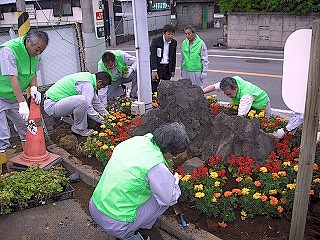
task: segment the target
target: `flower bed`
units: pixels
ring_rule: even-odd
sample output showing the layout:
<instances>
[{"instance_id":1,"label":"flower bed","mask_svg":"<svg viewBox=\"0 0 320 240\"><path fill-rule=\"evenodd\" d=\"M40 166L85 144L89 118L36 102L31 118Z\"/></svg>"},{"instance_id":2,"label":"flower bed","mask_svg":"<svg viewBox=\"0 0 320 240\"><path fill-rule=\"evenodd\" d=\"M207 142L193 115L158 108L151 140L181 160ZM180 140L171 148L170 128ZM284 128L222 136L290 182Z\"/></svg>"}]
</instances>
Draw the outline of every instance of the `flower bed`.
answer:
<instances>
[{"instance_id":1,"label":"flower bed","mask_svg":"<svg viewBox=\"0 0 320 240\"><path fill-rule=\"evenodd\" d=\"M180 202L191 202L196 210L217 221L220 227L225 228L228 223L236 219L238 213L243 221L257 216L274 217L281 217L292 210L299 159L301 130L297 130L294 136L290 135L281 140L276 141L275 151L271 152L264 166L260 166L247 156L239 156L231 155L227 166L219 164L222 156L211 156L206 163L190 173L186 173L181 166L174 170L180 173L180 184L182 191ZM110 111L111 115L106 119L107 124L101 126L101 132L96 131L93 137L87 139L87 141L79 145L78 151L89 156L95 155L103 164L107 163L115 146L124 140L130 138L128 132L131 126L140 124L139 120L132 122L132 117L129 112L123 113L114 105L116 112ZM245 117L249 119L258 118L263 131L270 133L286 125L287 120L273 116L269 118L264 118L264 111L258 112L253 110ZM232 115L237 113L237 107L233 105L221 106L215 96L206 97L215 115L221 112ZM312 183L310 187L310 194L314 197L319 197L320 182L319 159L319 147L317 150ZM153 97L153 107L157 107L155 95ZM118 100L119 105L123 105L122 100Z\"/></svg>"}]
</instances>

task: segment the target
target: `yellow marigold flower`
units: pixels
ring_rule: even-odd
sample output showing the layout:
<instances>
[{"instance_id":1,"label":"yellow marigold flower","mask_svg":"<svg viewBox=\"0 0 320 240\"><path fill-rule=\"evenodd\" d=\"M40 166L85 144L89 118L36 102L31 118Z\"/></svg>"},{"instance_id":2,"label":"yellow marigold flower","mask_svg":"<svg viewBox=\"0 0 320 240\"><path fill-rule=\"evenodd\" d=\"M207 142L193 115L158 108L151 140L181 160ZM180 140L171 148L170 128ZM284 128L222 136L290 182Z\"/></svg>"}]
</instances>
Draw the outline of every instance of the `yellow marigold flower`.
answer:
<instances>
[{"instance_id":1,"label":"yellow marigold flower","mask_svg":"<svg viewBox=\"0 0 320 240\"><path fill-rule=\"evenodd\" d=\"M260 199L261 195L261 193L257 192L253 195L253 199Z\"/></svg>"},{"instance_id":2,"label":"yellow marigold flower","mask_svg":"<svg viewBox=\"0 0 320 240\"><path fill-rule=\"evenodd\" d=\"M100 132L99 135L99 137L104 137L105 135L105 133L104 132Z\"/></svg>"},{"instance_id":3,"label":"yellow marigold flower","mask_svg":"<svg viewBox=\"0 0 320 240\"><path fill-rule=\"evenodd\" d=\"M269 194L272 195L276 195L278 193L276 189L271 189L273 190L269 190Z\"/></svg>"},{"instance_id":4,"label":"yellow marigold flower","mask_svg":"<svg viewBox=\"0 0 320 240\"><path fill-rule=\"evenodd\" d=\"M130 102L125 102L127 103L124 105L129 106L132 104Z\"/></svg>"},{"instance_id":5,"label":"yellow marigold flower","mask_svg":"<svg viewBox=\"0 0 320 240\"><path fill-rule=\"evenodd\" d=\"M296 186L296 184L294 183L290 184L287 184L287 188L291 190L294 190Z\"/></svg>"},{"instance_id":6,"label":"yellow marigold flower","mask_svg":"<svg viewBox=\"0 0 320 240\"><path fill-rule=\"evenodd\" d=\"M263 111L262 110L259 114L259 118L264 118L265 116L265 112Z\"/></svg>"},{"instance_id":7,"label":"yellow marigold flower","mask_svg":"<svg viewBox=\"0 0 320 240\"><path fill-rule=\"evenodd\" d=\"M197 192L195 195L196 198L202 198L206 195L202 192Z\"/></svg>"},{"instance_id":8,"label":"yellow marigold flower","mask_svg":"<svg viewBox=\"0 0 320 240\"><path fill-rule=\"evenodd\" d=\"M203 189L203 185L201 184L197 185L194 185L194 190L198 191L202 191Z\"/></svg>"},{"instance_id":9,"label":"yellow marigold flower","mask_svg":"<svg viewBox=\"0 0 320 240\"><path fill-rule=\"evenodd\" d=\"M111 150L114 150L115 147L112 145L109 147Z\"/></svg>"},{"instance_id":10,"label":"yellow marigold flower","mask_svg":"<svg viewBox=\"0 0 320 240\"><path fill-rule=\"evenodd\" d=\"M116 123L111 123L111 126L114 127L116 126Z\"/></svg>"},{"instance_id":11,"label":"yellow marigold flower","mask_svg":"<svg viewBox=\"0 0 320 240\"><path fill-rule=\"evenodd\" d=\"M243 209L241 212L241 219L244 220L246 219L247 215L247 214Z\"/></svg>"},{"instance_id":12,"label":"yellow marigold flower","mask_svg":"<svg viewBox=\"0 0 320 240\"><path fill-rule=\"evenodd\" d=\"M284 171L279 171L278 174L279 176L283 176L283 177L287 176L286 172Z\"/></svg>"},{"instance_id":13,"label":"yellow marigold flower","mask_svg":"<svg viewBox=\"0 0 320 240\"><path fill-rule=\"evenodd\" d=\"M240 191L242 191L242 195L248 195L250 191L250 189L246 188L244 188Z\"/></svg>"},{"instance_id":14,"label":"yellow marigold flower","mask_svg":"<svg viewBox=\"0 0 320 240\"><path fill-rule=\"evenodd\" d=\"M190 174L186 174L181 180L184 182L186 182L190 180L192 178Z\"/></svg>"},{"instance_id":15,"label":"yellow marigold flower","mask_svg":"<svg viewBox=\"0 0 320 240\"><path fill-rule=\"evenodd\" d=\"M266 167L260 167L260 171L264 173L266 173L268 171Z\"/></svg>"},{"instance_id":16,"label":"yellow marigold flower","mask_svg":"<svg viewBox=\"0 0 320 240\"><path fill-rule=\"evenodd\" d=\"M284 164L282 165L287 166L291 166L291 162L290 161L286 161L282 163Z\"/></svg>"},{"instance_id":17,"label":"yellow marigold flower","mask_svg":"<svg viewBox=\"0 0 320 240\"><path fill-rule=\"evenodd\" d=\"M93 135L97 135L98 133L98 131L94 131L93 134Z\"/></svg>"},{"instance_id":18,"label":"yellow marigold flower","mask_svg":"<svg viewBox=\"0 0 320 240\"><path fill-rule=\"evenodd\" d=\"M320 178L317 178L312 181L315 183L320 183Z\"/></svg>"},{"instance_id":19,"label":"yellow marigold flower","mask_svg":"<svg viewBox=\"0 0 320 240\"><path fill-rule=\"evenodd\" d=\"M217 94L212 94L212 98L217 98Z\"/></svg>"},{"instance_id":20,"label":"yellow marigold flower","mask_svg":"<svg viewBox=\"0 0 320 240\"><path fill-rule=\"evenodd\" d=\"M99 127L103 129L106 128L105 124L104 124Z\"/></svg>"},{"instance_id":21,"label":"yellow marigold flower","mask_svg":"<svg viewBox=\"0 0 320 240\"><path fill-rule=\"evenodd\" d=\"M215 179L216 178L218 177L218 173L214 171L215 172L211 172L210 175L210 177Z\"/></svg>"},{"instance_id":22,"label":"yellow marigold flower","mask_svg":"<svg viewBox=\"0 0 320 240\"><path fill-rule=\"evenodd\" d=\"M102 151L103 150L107 150L108 149L108 145L104 144L105 145L101 146Z\"/></svg>"},{"instance_id":23,"label":"yellow marigold flower","mask_svg":"<svg viewBox=\"0 0 320 240\"><path fill-rule=\"evenodd\" d=\"M121 103L121 106L125 106L125 103Z\"/></svg>"},{"instance_id":24,"label":"yellow marigold flower","mask_svg":"<svg viewBox=\"0 0 320 240\"><path fill-rule=\"evenodd\" d=\"M241 177L237 177L236 180L236 182L240 182L244 179Z\"/></svg>"},{"instance_id":25,"label":"yellow marigold flower","mask_svg":"<svg viewBox=\"0 0 320 240\"><path fill-rule=\"evenodd\" d=\"M213 97L210 96L206 96L206 99L209 100Z\"/></svg>"},{"instance_id":26,"label":"yellow marigold flower","mask_svg":"<svg viewBox=\"0 0 320 240\"><path fill-rule=\"evenodd\" d=\"M216 197L212 197L211 202L217 202L217 201Z\"/></svg>"},{"instance_id":27,"label":"yellow marigold flower","mask_svg":"<svg viewBox=\"0 0 320 240\"><path fill-rule=\"evenodd\" d=\"M215 187L219 187L220 185L220 181L216 181L214 184Z\"/></svg>"},{"instance_id":28,"label":"yellow marigold flower","mask_svg":"<svg viewBox=\"0 0 320 240\"><path fill-rule=\"evenodd\" d=\"M297 173L298 169L298 164L296 166L295 164L293 168Z\"/></svg>"}]
</instances>

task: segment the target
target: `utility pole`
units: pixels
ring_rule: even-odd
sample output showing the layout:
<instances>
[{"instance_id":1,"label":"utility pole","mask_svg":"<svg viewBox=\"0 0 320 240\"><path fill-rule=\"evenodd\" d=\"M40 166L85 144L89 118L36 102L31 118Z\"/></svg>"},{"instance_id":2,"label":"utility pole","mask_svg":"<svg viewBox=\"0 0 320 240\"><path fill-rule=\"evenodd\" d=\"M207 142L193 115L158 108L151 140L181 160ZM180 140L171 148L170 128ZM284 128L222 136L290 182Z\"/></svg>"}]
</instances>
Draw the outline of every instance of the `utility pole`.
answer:
<instances>
[{"instance_id":1,"label":"utility pole","mask_svg":"<svg viewBox=\"0 0 320 240\"><path fill-rule=\"evenodd\" d=\"M30 22L29 15L26 11L25 0L17 0L16 3L17 12L18 16L18 35L21 36L25 35L30 29Z\"/></svg>"},{"instance_id":2,"label":"utility pole","mask_svg":"<svg viewBox=\"0 0 320 240\"><path fill-rule=\"evenodd\" d=\"M97 0L80 0L80 2L82 13L83 28L84 44L85 53L87 66L88 71L93 72L93 73L97 71L97 64L102 55L106 50L106 46L104 38L98 39L96 35L96 27L94 23L94 18L97 18L96 13L93 12L93 1L97 2L95 1ZM100 0L101 4L102 0Z\"/></svg>"},{"instance_id":3,"label":"utility pole","mask_svg":"<svg viewBox=\"0 0 320 240\"><path fill-rule=\"evenodd\" d=\"M147 5L146 0L133 0L132 3L134 24L135 42L136 56L138 60L137 69L138 96L138 100L145 103L145 108L146 112L152 109L151 81L150 66L150 59L149 40L148 35L147 12Z\"/></svg>"},{"instance_id":4,"label":"utility pole","mask_svg":"<svg viewBox=\"0 0 320 240\"><path fill-rule=\"evenodd\" d=\"M108 4L109 18L108 20L110 32L110 42L109 40L110 46L115 47L116 45L116 40L114 20L113 2L113 0L108 0L107 3Z\"/></svg>"}]
</instances>

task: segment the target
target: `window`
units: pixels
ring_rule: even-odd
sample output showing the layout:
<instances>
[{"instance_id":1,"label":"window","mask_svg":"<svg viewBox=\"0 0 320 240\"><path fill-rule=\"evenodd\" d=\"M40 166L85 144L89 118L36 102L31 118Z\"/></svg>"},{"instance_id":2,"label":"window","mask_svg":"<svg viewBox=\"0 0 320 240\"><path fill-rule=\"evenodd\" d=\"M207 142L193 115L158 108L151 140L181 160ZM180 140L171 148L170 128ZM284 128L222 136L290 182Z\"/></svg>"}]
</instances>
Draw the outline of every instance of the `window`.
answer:
<instances>
[{"instance_id":1,"label":"window","mask_svg":"<svg viewBox=\"0 0 320 240\"><path fill-rule=\"evenodd\" d=\"M72 16L73 15L72 10L71 0L58 0L60 1L55 1L53 4L53 9L54 17L68 16Z\"/></svg>"},{"instance_id":2,"label":"window","mask_svg":"<svg viewBox=\"0 0 320 240\"><path fill-rule=\"evenodd\" d=\"M148 11L157 11L166 10L170 9L170 0L148 0L147 3L148 7Z\"/></svg>"}]
</instances>

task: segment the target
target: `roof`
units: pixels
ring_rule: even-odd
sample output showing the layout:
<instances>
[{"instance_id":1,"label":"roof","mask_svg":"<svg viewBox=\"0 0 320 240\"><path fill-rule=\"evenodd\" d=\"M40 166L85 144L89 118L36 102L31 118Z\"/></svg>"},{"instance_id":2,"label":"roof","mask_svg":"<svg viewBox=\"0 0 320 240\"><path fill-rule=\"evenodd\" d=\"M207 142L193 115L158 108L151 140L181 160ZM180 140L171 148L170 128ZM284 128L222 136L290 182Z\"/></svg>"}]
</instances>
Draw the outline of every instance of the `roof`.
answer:
<instances>
[{"instance_id":1,"label":"roof","mask_svg":"<svg viewBox=\"0 0 320 240\"><path fill-rule=\"evenodd\" d=\"M0 5L14 3L16 3L16 0L0 0ZM33 0L25 0L25 2L29 2Z\"/></svg>"}]
</instances>

